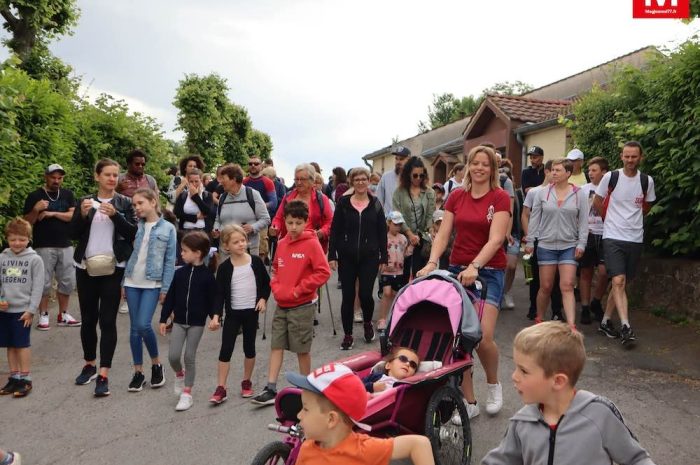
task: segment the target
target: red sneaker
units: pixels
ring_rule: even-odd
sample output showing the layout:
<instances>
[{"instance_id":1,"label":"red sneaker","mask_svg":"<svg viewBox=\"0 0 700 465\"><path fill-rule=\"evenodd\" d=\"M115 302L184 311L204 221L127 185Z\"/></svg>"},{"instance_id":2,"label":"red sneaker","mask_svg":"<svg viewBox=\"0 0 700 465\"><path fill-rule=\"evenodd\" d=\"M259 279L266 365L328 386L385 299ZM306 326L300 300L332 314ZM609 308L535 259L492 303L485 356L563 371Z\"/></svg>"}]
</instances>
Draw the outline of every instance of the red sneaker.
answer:
<instances>
[{"instance_id":1,"label":"red sneaker","mask_svg":"<svg viewBox=\"0 0 700 465\"><path fill-rule=\"evenodd\" d=\"M226 389L222 386L217 386L217 387L214 393L209 400L212 404L218 405L222 403L227 400L227 394Z\"/></svg>"},{"instance_id":2,"label":"red sneaker","mask_svg":"<svg viewBox=\"0 0 700 465\"><path fill-rule=\"evenodd\" d=\"M252 382L249 380L243 380L241 383L241 396L244 398L248 398L253 397L254 393L252 387Z\"/></svg>"}]
</instances>

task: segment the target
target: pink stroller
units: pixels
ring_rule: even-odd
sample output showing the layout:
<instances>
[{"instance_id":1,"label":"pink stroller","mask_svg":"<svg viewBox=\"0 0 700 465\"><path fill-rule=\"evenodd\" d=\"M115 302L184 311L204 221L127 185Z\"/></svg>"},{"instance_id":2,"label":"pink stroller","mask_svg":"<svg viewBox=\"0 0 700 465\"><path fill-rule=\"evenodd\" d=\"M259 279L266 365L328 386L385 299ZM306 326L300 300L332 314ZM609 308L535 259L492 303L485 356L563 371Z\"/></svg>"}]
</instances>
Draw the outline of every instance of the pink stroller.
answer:
<instances>
[{"instance_id":1,"label":"pink stroller","mask_svg":"<svg viewBox=\"0 0 700 465\"><path fill-rule=\"evenodd\" d=\"M400 290L396 297L387 322L387 332L380 336L381 352L366 352L336 361L346 365L361 377L368 375L395 347L409 347L417 352L422 361L416 374L397 383L393 389L389 389L370 399L362 422L371 426L370 436L385 437L406 434L423 434L430 439L436 464L469 464L471 457L471 436L468 416L459 387L462 375L473 363L471 353L481 339L480 321L486 293L485 283L479 280L480 296L466 289L446 271L440 270L415 280ZM253 465L272 464L294 465L303 439L303 432L298 424L297 414L301 408L300 390L296 388L285 388L278 394L275 404L278 424L267 425L269 429L286 434L284 440L267 444L254 458ZM456 415L461 418L461 426L451 419Z\"/></svg>"}]
</instances>

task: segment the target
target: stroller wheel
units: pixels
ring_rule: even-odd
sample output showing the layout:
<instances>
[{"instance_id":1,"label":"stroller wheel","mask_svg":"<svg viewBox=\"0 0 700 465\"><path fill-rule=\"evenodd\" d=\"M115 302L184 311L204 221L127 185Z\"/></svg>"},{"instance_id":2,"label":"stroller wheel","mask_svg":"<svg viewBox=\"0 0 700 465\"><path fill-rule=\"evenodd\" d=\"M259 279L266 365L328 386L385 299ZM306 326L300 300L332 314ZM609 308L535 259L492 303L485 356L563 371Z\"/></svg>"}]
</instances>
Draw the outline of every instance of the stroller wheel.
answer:
<instances>
[{"instance_id":1,"label":"stroller wheel","mask_svg":"<svg viewBox=\"0 0 700 465\"><path fill-rule=\"evenodd\" d=\"M436 465L466 465L470 463L471 455L471 435L468 416L461 394L457 389L449 385L445 385L433 393L426 409L425 434L430 440ZM455 409L461 419L461 425L454 424L451 420L455 413Z\"/></svg>"},{"instance_id":2,"label":"stroller wheel","mask_svg":"<svg viewBox=\"0 0 700 465\"><path fill-rule=\"evenodd\" d=\"M275 441L266 445L257 453L252 462L252 465L283 465L289 456L291 450L291 446L280 441Z\"/></svg>"}]
</instances>

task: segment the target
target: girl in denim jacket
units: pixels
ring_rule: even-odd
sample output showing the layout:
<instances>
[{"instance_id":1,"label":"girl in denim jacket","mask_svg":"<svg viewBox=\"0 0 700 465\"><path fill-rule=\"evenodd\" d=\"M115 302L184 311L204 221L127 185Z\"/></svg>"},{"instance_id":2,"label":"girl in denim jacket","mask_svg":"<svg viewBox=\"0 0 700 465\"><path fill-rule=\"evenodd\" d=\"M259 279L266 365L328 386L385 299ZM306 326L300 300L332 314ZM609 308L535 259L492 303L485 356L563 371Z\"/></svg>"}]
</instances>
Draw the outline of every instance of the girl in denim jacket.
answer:
<instances>
[{"instance_id":1,"label":"girl in denim jacket","mask_svg":"<svg viewBox=\"0 0 700 465\"><path fill-rule=\"evenodd\" d=\"M130 343L135 373L128 387L129 392L140 392L145 384L145 377L143 373L143 344L145 344L152 361L151 389L163 386L165 382L162 365L160 363L156 336L151 323L157 304L163 301L173 279L176 254L176 231L173 225L160 216L157 195L151 189L141 188L134 193L133 200L134 208L139 221L133 252L128 260L125 272L124 289L128 306L131 325L130 332Z\"/></svg>"}]
</instances>

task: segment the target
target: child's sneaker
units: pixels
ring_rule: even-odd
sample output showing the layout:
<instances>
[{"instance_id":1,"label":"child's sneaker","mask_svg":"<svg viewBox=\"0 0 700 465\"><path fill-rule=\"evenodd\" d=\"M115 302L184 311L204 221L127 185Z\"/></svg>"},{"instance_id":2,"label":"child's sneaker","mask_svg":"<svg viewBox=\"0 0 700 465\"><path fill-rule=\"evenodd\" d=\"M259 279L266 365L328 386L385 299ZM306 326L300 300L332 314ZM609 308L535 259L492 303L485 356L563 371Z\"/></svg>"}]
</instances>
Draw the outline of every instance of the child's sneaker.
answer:
<instances>
[{"instance_id":1,"label":"child's sneaker","mask_svg":"<svg viewBox=\"0 0 700 465\"><path fill-rule=\"evenodd\" d=\"M252 403L259 405L274 405L277 393L276 391L266 386L261 393L252 399Z\"/></svg>"},{"instance_id":2,"label":"child's sneaker","mask_svg":"<svg viewBox=\"0 0 700 465\"><path fill-rule=\"evenodd\" d=\"M132 379L128 387L128 392L138 392L142 391L143 387L146 384L145 377L142 372L136 371L133 375Z\"/></svg>"},{"instance_id":3,"label":"child's sneaker","mask_svg":"<svg viewBox=\"0 0 700 465\"><path fill-rule=\"evenodd\" d=\"M0 390L0 395L13 395L16 390L18 386L18 382L21 380L17 378L10 377L7 382L5 386L3 386Z\"/></svg>"},{"instance_id":4,"label":"child's sneaker","mask_svg":"<svg viewBox=\"0 0 700 465\"><path fill-rule=\"evenodd\" d=\"M50 324L49 317L48 313L42 313L39 318L39 321L37 325L37 329L42 331L46 331L50 329Z\"/></svg>"},{"instance_id":5,"label":"child's sneaker","mask_svg":"<svg viewBox=\"0 0 700 465\"><path fill-rule=\"evenodd\" d=\"M81 327L81 322L77 320L68 313L64 312L65 313L59 313L57 320L57 326L62 327Z\"/></svg>"},{"instance_id":6,"label":"child's sneaker","mask_svg":"<svg viewBox=\"0 0 700 465\"><path fill-rule=\"evenodd\" d=\"M191 394L183 392L180 396L178 403L175 409L177 411L185 411L191 408L193 404L193 399Z\"/></svg>"},{"instance_id":7,"label":"child's sneaker","mask_svg":"<svg viewBox=\"0 0 700 465\"><path fill-rule=\"evenodd\" d=\"M488 392L486 404L486 410L490 415L494 415L498 413L501 409L503 405L502 387L500 383L494 384L487 384L487 388Z\"/></svg>"},{"instance_id":8,"label":"child's sneaker","mask_svg":"<svg viewBox=\"0 0 700 465\"><path fill-rule=\"evenodd\" d=\"M514 309L515 306L514 301L512 297L509 293L507 293L503 295L502 308L507 309Z\"/></svg>"},{"instance_id":9,"label":"child's sneaker","mask_svg":"<svg viewBox=\"0 0 700 465\"><path fill-rule=\"evenodd\" d=\"M126 300L125 299L119 308L119 313L124 314L130 313L129 312L128 304Z\"/></svg>"},{"instance_id":10,"label":"child's sneaker","mask_svg":"<svg viewBox=\"0 0 700 465\"><path fill-rule=\"evenodd\" d=\"M14 452L6 451L6 453L8 456L7 460L6 465L21 465L21 456L18 452Z\"/></svg>"},{"instance_id":11,"label":"child's sneaker","mask_svg":"<svg viewBox=\"0 0 700 465\"><path fill-rule=\"evenodd\" d=\"M364 321L363 318L361 311L355 311L354 314L354 323L361 323Z\"/></svg>"},{"instance_id":12,"label":"child's sneaker","mask_svg":"<svg viewBox=\"0 0 700 465\"><path fill-rule=\"evenodd\" d=\"M349 350L353 348L353 336L351 335L345 335L343 340L341 344L341 350Z\"/></svg>"},{"instance_id":13,"label":"child's sneaker","mask_svg":"<svg viewBox=\"0 0 700 465\"><path fill-rule=\"evenodd\" d=\"M470 420L475 417L479 415L480 411L478 404L469 404L464 398L463 401L467 411L468 417ZM461 426L462 424L461 418L458 411L456 409L451 420L452 424L457 426Z\"/></svg>"},{"instance_id":14,"label":"child's sneaker","mask_svg":"<svg viewBox=\"0 0 700 465\"><path fill-rule=\"evenodd\" d=\"M372 322L368 322L364 323L364 338L367 343L374 341L376 337Z\"/></svg>"},{"instance_id":15,"label":"child's sneaker","mask_svg":"<svg viewBox=\"0 0 700 465\"><path fill-rule=\"evenodd\" d=\"M15 398L24 397L30 393L32 389L32 381L24 379L19 379L16 385L16 388L13 394Z\"/></svg>"},{"instance_id":16,"label":"child's sneaker","mask_svg":"<svg viewBox=\"0 0 700 465\"><path fill-rule=\"evenodd\" d=\"M621 342L623 346L632 346L636 340L636 334L632 331L631 327L627 325L623 325L620 332Z\"/></svg>"},{"instance_id":17,"label":"child's sneaker","mask_svg":"<svg viewBox=\"0 0 700 465\"><path fill-rule=\"evenodd\" d=\"M164 385L166 380L164 376L163 367L161 364L155 365L155 363L152 367L152 375L150 385L152 389L158 388Z\"/></svg>"},{"instance_id":18,"label":"child's sneaker","mask_svg":"<svg viewBox=\"0 0 700 465\"><path fill-rule=\"evenodd\" d=\"M96 381L96 385L94 393L95 397L105 397L110 395L108 381L107 377L102 376L98 374Z\"/></svg>"},{"instance_id":19,"label":"child's sneaker","mask_svg":"<svg viewBox=\"0 0 700 465\"><path fill-rule=\"evenodd\" d=\"M377 322L377 330L385 330L386 328L386 320L384 319L379 319Z\"/></svg>"},{"instance_id":20,"label":"child's sneaker","mask_svg":"<svg viewBox=\"0 0 700 465\"><path fill-rule=\"evenodd\" d=\"M97 378L97 368L93 365L87 364L83 367L79 376L75 380L76 385L87 385L93 380Z\"/></svg>"},{"instance_id":21,"label":"child's sneaker","mask_svg":"<svg viewBox=\"0 0 700 465\"><path fill-rule=\"evenodd\" d=\"M227 400L227 394L226 389L222 386L217 386L213 395L210 397L209 402L213 404L218 405L222 403Z\"/></svg>"},{"instance_id":22,"label":"child's sneaker","mask_svg":"<svg viewBox=\"0 0 700 465\"><path fill-rule=\"evenodd\" d=\"M609 320L605 323L601 322L599 326L598 331L608 337L614 339L620 337L619 332L615 329L613 324L611 320Z\"/></svg>"},{"instance_id":23,"label":"child's sneaker","mask_svg":"<svg viewBox=\"0 0 700 465\"><path fill-rule=\"evenodd\" d=\"M244 398L249 398L253 396L254 394L252 387L252 382L249 380L243 380L241 383L241 396Z\"/></svg>"},{"instance_id":24,"label":"child's sneaker","mask_svg":"<svg viewBox=\"0 0 700 465\"><path fill-rule=\"evenodd\" d=\"M174 385L174 393L179 396L183 392L184 388L185 377L184 370L181 375L176 373Z\"/></svg>"}]
</instances>

